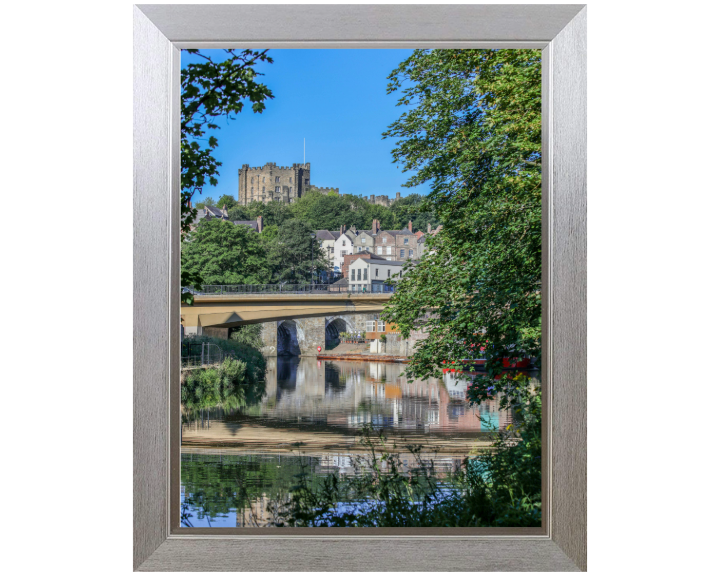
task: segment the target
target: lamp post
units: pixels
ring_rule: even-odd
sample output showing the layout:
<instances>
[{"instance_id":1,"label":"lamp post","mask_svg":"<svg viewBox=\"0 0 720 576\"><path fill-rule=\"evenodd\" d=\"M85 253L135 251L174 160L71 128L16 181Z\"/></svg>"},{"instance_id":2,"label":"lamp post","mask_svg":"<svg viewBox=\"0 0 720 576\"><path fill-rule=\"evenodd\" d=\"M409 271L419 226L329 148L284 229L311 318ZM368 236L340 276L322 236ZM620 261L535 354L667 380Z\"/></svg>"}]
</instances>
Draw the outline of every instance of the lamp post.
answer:
<instances>
[{"instance_id":1,"label":"lamp post","mask_svg":"<svg viewBox=\"0 0 720 576\"><path fill-rule=\"evenodd\" d=\"M311 263L312 261L311 268L311 291L314 280L314 239L316 238L316 234L311 232L310 236L311 240Z\"/></svg>"}]
</instances>

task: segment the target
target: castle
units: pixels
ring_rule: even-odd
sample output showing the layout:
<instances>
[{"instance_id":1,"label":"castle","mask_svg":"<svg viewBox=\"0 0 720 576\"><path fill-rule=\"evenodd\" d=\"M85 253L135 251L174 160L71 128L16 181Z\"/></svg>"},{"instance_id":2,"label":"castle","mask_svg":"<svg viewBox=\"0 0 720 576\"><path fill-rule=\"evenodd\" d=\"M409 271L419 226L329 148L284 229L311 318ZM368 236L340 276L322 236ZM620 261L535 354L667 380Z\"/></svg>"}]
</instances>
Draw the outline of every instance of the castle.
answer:
<instances>
[{"instance_id":1,"label":"castle","mask_svg":"<svg viewBox=\"0 0 720 576\"><path fill-rule=\"evenodd\" d=\"M289 167L278 166L274 163L270 162L261 167L250 167L247 163L238 170L238 204L246 205L253 201L260 201L266 204L273 200L287 204L295 202L311 189L316 190L324 194L331 192L340 194L339 188L331 188L312 186L310 182L310 163L296 163ZM391 199L386 195L371 195L362 197L368 202L388 207L395 201L400 199L400 193L398 192L395 200Z\"/></svg>"},{"instance_id":2,"label":"castle","mask_svg":"<svg viewBox=\"0 0 720 576\"><path fill-rule=\"evenodd\" d=\"M300 164L296 163L289 167L278 166L270 162L261 167L251 167L245 163L238 171L238 201L240 205L246 205L253 201L260 201L266 204L273 200L287 204L297 201L311 188L315 189L324 194L331 192L339 193L339 188L320 188L310 185L310 163Z\"/></svg>"}]
</instances>

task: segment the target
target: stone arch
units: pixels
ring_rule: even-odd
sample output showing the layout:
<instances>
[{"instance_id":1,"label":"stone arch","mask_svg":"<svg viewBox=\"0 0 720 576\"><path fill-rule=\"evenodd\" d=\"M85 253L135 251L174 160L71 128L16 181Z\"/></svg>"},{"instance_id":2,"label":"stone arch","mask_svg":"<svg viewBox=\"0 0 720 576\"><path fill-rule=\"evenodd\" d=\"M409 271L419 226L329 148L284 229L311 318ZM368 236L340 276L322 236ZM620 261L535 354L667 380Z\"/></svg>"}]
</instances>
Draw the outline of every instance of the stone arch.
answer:
<instances>
[{"instance_id":1,"label":"stone arch","mask_svg":"<svg viewBox=\"0 0 720 576\"><path fill-rule=\"evenodd\" d=\"M298 339L297 326L295 320L285 320L278 322L277 333L277 356L299 356L301 352Z\"/></svg>"},{"instance_id":2,"label":"stone arch","mask_svg":"<svg viewBox=\"0 0 720 576\"><path fill-rule=\"evenodd\" d=\"M325 338L326 346L339 339L340 332L351 332L355 331L355 323L347 316L331 316L325 318Z\"/></svg>"}]
</instances>

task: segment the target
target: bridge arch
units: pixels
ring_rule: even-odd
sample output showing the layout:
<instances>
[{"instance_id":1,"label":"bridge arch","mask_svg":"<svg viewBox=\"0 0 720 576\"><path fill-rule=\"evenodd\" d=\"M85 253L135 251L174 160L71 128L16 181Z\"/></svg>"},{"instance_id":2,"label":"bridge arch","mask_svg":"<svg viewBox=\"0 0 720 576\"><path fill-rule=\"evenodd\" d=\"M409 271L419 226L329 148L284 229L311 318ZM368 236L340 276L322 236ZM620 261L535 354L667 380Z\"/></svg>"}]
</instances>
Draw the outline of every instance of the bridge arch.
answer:
<instances>
[{"instance_id":1,"label":"bridge arch","mask_svg":"<svg viewBox=\"0 0 720 576\"><path fill-rule=\"evenodd\" d=\"M325 335L326 345L330 344L331 342L339 340L341 332L352 332L356 331L354 322L347 316L328 316L325 320Z\"/></svg>"},{"instance_id":2,"label":"bridge arch","mask_svg":"<svg viewBox=\"0 0 720 576\"><path fill-rule=\"evenodd\" d=\"M288 319L278 322L277 333L277 356L299 356L301 352L299 344L297 328L298 329L296 322Z\"/></svg>"}]
</instances>

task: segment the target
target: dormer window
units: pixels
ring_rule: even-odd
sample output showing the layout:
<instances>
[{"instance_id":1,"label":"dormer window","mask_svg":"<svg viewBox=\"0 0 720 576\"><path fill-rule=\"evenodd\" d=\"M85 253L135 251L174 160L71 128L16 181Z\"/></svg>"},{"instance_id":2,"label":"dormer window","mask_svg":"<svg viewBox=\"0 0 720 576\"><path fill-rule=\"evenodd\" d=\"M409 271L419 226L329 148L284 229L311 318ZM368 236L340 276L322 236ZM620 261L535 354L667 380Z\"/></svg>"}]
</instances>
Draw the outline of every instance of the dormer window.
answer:
<instances>
[{"instance_id":1,"label":"dormer window","mask_svg":"<svg viewBox=\"0 0 720 576\"><path fill-rule=\"evenodd\" d=\"M364 244L366 241L365 237L364 239L363 237L361 240L361 244L362 243Z\"/></svg>"},{"instance_id":2,"label":"dormer window","mask_svg":"<svg viewBox=\"0 0 720 576\"><path fill-rule=\"evenodd\" d=\"M382 240L383 243L387 243L387 238L385 237L383 237Z\"/></svg>"}]
</instances>

